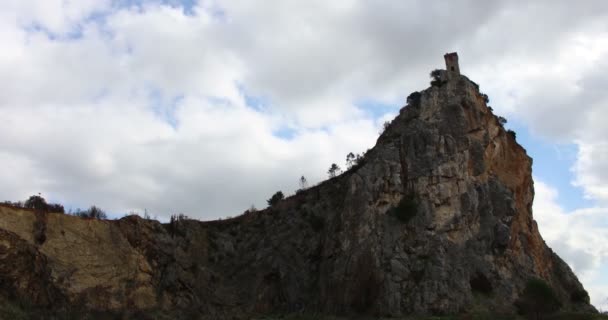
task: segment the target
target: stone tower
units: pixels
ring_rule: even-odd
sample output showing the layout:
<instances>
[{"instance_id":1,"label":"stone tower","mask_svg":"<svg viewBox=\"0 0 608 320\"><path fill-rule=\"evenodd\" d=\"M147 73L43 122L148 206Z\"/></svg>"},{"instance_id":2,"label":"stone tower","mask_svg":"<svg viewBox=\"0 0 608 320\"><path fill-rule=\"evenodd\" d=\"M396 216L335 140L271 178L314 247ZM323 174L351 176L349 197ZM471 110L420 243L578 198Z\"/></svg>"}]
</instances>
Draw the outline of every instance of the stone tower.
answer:
<instances>
[{"instance_id":1,"label":"stone tower","mask_svg":"<svg viewBox=\"0 0 608 320\"><path fill-rule=\"evenodd\" d=\"M446 65L446 69L448 72L448 76L453 74L457 75L461 75L460 74L458 59L458 55L455 51L451 53L446 53L444 56L445 61Z\"/></svg>"}]
</instances>

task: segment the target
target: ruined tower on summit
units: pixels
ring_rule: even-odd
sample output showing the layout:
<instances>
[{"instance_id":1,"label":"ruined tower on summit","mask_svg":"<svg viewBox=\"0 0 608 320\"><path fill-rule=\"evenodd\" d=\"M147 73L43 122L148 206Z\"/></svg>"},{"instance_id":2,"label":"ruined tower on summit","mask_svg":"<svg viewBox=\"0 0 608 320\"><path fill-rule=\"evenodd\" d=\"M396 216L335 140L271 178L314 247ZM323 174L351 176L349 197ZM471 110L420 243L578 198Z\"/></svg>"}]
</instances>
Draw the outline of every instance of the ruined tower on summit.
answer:
<instances>
[{"instance_id":1,"label":"ruined tower on summit","mask_svg":"<svg viewBox=\"0 0 608 320\"><path fill-rule=\"evenodd\" d=\"M460 75L459 65L458 60L458 55L455 51L451 53L446 53L444 56L445 61L446 65L446 70L448 73L448 78L452 75Z\"/></svg>"}]
</instances>

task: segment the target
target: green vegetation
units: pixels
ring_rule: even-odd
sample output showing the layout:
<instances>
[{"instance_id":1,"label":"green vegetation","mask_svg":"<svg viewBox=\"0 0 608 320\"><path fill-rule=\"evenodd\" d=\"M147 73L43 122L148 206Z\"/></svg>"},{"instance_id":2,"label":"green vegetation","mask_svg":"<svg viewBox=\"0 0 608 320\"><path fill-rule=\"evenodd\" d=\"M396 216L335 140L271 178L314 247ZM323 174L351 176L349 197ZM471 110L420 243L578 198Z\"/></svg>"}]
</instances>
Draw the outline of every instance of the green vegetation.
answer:
<instances>
[{"instance_id":1,"label":"green vegetation","mask_svg":"<svg viewBox=\"0 0 608 320\"><path fill-rule=\"evenodd\" d=\"M513 315L497 314L481 310L471 310L460 315L444 316L416 316L390 317L358 316L326 316L315 314L293 314L285 315L263 316L257 317L252 319L259 320L345 320L349 320L353 319L358 320L522 320L521 316ZM608 320L608 315L576 313L559 313L546 318L549 320Z\"/></svg>"},{"instance_id":2,"label":"green vegetation","mask_svg":"<svg viewBox=\"0 0 608 320\"><path fill-rule=\"evenodd\" d=\"M46 308L32 306L25 303L19 303L7 301L0 299L0 319L21 320L77 320L98 320L121 319L149 319L160 320L183 319L199 319L194 315L187 312L153 310L139 311L111 312L97 311L88 310L81 308L65 308L58 310L50 310Z\"/></svg>"},{"instance_id":3,"label":"green vegetation","mask_svg":"<svg viewBox=\"0 0 608 320\"><path fill-rule=\"evenodd\" d=\"M417 202L413 193L408 194L403 196L398 205L392 208L388 212L388 214L394 216L404 223L408 222L416 215L418 208Z\"/></svg>"},{"instance_id":4,"label":"green vegetation","mask_svg":"<svg viewBox=\"0 0 608 320\"><path fill-rule=\"evenodd\" d=\"M366 152L363 152L363 154L355 154L351 151L346 157L346 164L347 170L356 169L360 167L363 163L363 160Z\"/></svg>"},{"instance_id":5,"label":"green vegetation","mask_svg":"<svg viewBox=\"0 0 608 320\"><path fill-rule=\"evenodd\" d=\"M308 184L307 179L303 176L302 175L299 181L300 189L298 190L306 190L308 188Z\"/></svg>"},{"instance_id":6,"label":"green vegetation","mask_svg":"<svg viewBox=\"0 0 608 320\"><path fill-rule=\"evenodd\" d=\"M107 219L107 216L105 212L98 207L97 207L93 205L89 209L85 210L77 209L72 213L71 214L75 216L86 218L101 219Z\"/></svg>"},{"instance_id":7,"label":"green vegetation","mask_svg":"<svg viewBox=\"0 0 608 320\"><path fill-rule=\"evenodd\" d=\"M189 219L189 217L181 213L179 214L172 214L170 218L170 221L166 228L167 228L169 232L172 236L178 235L185 235L184 231L182 227L182 221L185 221Z\"/></svg>"},{"instance_id":8,"label":"green vegetation","mask_svg":"<svg viewBox=\"0 0 608 320\"><path fill-rule=\"evenodd\" d=\"M385 121L383 124L383 125L379 132L379 135L381 135L390 127L391 123L391 121Z\"/></svg>"},{"instance_id":9,"label":"green vegetation","mask_svg":"<svg viewBox=\"0 0 608 320\"><path fill-rule=\"evenodd\" d=\"M20 320L31 319L31 318L25 308L23 308L17 304L2 300L0 300L0 319L7 319Z\"/></svg>"},{"instance_id":10,"label":"green vegetation","mask_svg":"<svg viewBox=\"0 0 608 320\"><path fill-rule=\"evenodd\" d=\"M0 297L0 319L22 320L39 319L57 320L62 319L88 319L92 320L111 319L154 319L158 320L179 319L200 319L195 310L162 310L155 310L120 312L101 312L89 311L78 308L66 308L54 311L8 300ZM523 320L521 316L513 315L495 314L482 307L474 308L459 315L433 316L413 316L391 317L369 316L341 316L323 315L316 313L302 313L263 315L250 318L257 320L373 320ZM608 315L565 312L546 317L547 320L608 320Z\"/></svg>"},{"instance_id":11,"label":"green vegetation","mask_svg":"<svg viewBox=\"0 0 608 320\"><path fill-rule=\"evenodd\" d=\"M498 122L503 126L508 122L507 119L501 116L498 116Z\"/></svg>"},{"instance_id":12,"label":"green vegetation","mask_svg":"<svg viewBox=\"0 0 608 320\"><path fill-rule=\"evenodd\" d=\"M583 303L587 304L590 303L590 298L587 291L583 289L582 289L572 292L570 298L571 298L571 302L576 303Z\"/></svg>"},{"instance_id":13,"label":"green vegetation","mask_svg":"<svg viewBox=\"0 0 608 320\"><path fill-rule=\"evenodd\" d=\"M406 101L408 105L415 105L419 104L421 98L421 94L417 91L413 91L407 98Z\"/></svg>"},{"instance_id":14,"label":"green vegetation","mask_svg":"<svg viewBox=\"0 0 608 320\"><path fill-rule=\"evenodd\" d=\"M284 195L282 192L283 191L277 191L271 198L267 200L267 202L269 206L273 206L277 204L286 197Z\"/></svg>"},{"instance_id":15,"label":"green vegetation","mask_svg":"<svg viewBox=\"0 0 608 320\"><path fill-rule=\"evenodd\" d=\"M512 140L516 140L516 134L513 130L509 129L508 131L507 129L507 134L512 138L514 139Z\"/></svg>"},{"instance_id":16,"label":"green vegetation","mask_svg":"<svg viewBox=\"0 0 608 320\"><path fill-rule=\"evenodd\" d=\"M24 208L42 211L48 212L65 213L63 205L54 203L47 203L45 199L39 194L37 195L33 195L28 198L25 202L17 201L19 202L4 201L3 204L6 205L19 208Z\"/></svg>"},{"instance_id":17,"label":"green vegetation","mask_svg":"<svg viewBox=\"0 0 608 320\"><path fill-rule=\"evenodd\" d=\"M333 163L332 164L328 170L328 172L329 178L333 178L340 174L341 173L341 169L337 164Z\"/></svg>"},{"instance_id":18,"label":"green vegetation","mask_svg":"<svg viewBox=\"0 0 608 320\"><path fill-rule=\"evenodd\" d=\"M39 195L33 195L25 201L24 206L24 208L27 208L37 210L46 210L48 205L45 199Z\"/></svg>"},{"instance_id":19,"label":"green vegetation","mask_svg":"<svg viewBox=\"0 0 608 320\"><path fill-rule=\"evenodd\" d=\"M485 103L488 104L490 100L489 99L488 95L483 93L481 93L481 96Z\"/></svg>"},{"instance_id":20,"label":"green vegetation","mask_svg":"<svg viewBox=\"0 0 608 320\"><path fill-rule=\"evenodd\" d=\"M535 319L537 320L542 319L555 312L561 307L561 303L552 287L542 279L532 279L527 282L525 289L522 294L515 304L519 312L531 319Z\"/></svg>"},{"instance_id":21,"label":"green vegetation","mask_svg":"<svg viewBox=\"0 0 608 320\"><path fill-rule=\"evenodd\" d=\"M18 208L32 209L38 212L49 213L66 213L63 205L55 203L49 203L39 194L30 196L27 200L23 202L19 201L17 202L5 201L2 204ZM89 209L85 210L77 209L74 211L69 210L68 214L75 216L86 218L101 219L107 219L106 213L98 207L93 205Z\"/></svg>"},{"instance_id":22,"label":"green vegetation","mask_svg":"<svg viewBox=\"0 0 608 320\"><path fill-rule=\"evenodd\" d=\"M445 80L444 82L441 78L442 71L438 69L434 69L436 70L431 71L430 76L432 80L430 81L431 86L437 86L439 87L445 83L447 82Z\"/></svg>"},{"instance_id":23,"label":"green vegetation","mask_svg":"<svg viewBox=\"0 0 608 320\"><path fill-rule=\"evenodd\" d=\"M346 159L347 170L350 170L353 166L355 163L356 156L355 155L353 152L351 152L347 154Z\"/></svg>"}]
</instances>

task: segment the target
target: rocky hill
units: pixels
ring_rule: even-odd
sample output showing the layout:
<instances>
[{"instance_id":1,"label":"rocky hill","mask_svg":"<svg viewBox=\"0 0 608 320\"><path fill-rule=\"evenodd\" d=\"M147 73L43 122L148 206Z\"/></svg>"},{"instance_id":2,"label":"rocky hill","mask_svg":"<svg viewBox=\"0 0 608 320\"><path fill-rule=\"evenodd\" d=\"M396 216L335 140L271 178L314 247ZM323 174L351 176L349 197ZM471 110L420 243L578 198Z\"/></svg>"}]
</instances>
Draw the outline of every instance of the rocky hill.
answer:
<instances>
[{"instance_id":1,"label":"rocky hill","mask_svg":"<svg viewBox=\"0 0 608 320\"><path fill-rule=\"evenodd\" d=\"M256 314L315 312L326 314L370 314L388 316L415 314L452 314L465 312L479 304L498 312L515 312L515 305L530 279L540 278L552 287L565 310L593 311L588 296L572 271L543 241L531 213L534 194L530 158L489 109L477 85L463 76L442 71L432 87L409 96L408 103L380 136L376 144L350 171L300 192L265 210L250 212L229 220L203 222L181 219L167 225L133 216L112 221L90 219L0 206L0 296L6 301L54 311L86 310L103 314L136 314L173 313L186 318L248 318Z\"/></svg>"}]
</instances>

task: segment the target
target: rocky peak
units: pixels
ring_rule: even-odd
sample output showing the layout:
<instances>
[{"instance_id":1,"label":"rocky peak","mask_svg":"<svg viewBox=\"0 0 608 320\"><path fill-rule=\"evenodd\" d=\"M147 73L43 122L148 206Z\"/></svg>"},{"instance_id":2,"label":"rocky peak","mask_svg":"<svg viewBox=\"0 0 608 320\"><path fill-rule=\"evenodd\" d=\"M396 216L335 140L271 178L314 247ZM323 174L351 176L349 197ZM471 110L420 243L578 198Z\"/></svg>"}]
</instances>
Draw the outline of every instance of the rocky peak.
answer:
<instances>
[{"instance_id":1,"label":"rocky peak","mask_svg":"<svg viewBox=\"0 0 608 320\"><path fill-rule=\"evenodd\" d=\"M534 194L530 158L491 111L477 85L461 74L443 77L440 70L439 79L429 89L409 95L407 104L379 137L376 144L357 165L341 175L298 193L265 210L246 213L233 219L206 222L178 220L166 225L132 216L115 221L100 221L55 214L0 207L0 265L10 269L11 273L0 273L4 294L52 307L79 305L86 309L117 312L124 310L163 310L167 312L189 312L214 318L278 312L369 313L393 316L408 314L449 314L463 312L480 303L491 310L514 311L514 304L531 278L542 278L556 291L565 309L591 310L583 288L568 266L546 246L539 233L531 211ZM37 243L35 235L39 233L42 220L45 241Z\"/></svg>"}]
</instances>

